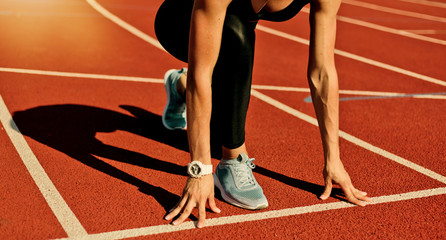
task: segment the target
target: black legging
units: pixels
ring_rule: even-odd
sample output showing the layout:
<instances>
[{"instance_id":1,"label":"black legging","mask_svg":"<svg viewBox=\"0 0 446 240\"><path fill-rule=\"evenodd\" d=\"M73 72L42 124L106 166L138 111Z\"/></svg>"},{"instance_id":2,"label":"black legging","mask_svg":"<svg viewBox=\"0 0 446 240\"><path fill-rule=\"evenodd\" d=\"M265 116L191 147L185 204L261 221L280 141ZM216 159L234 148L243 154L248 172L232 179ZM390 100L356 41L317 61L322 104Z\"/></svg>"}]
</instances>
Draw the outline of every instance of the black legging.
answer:
<instances>
[{"instance_id":1,"label":"black legging","mask_svg":"<svg viewBox=\"0 0 446 240\"><path fill-rule=\"evenodd\" d=\"M212 77L212 105L211 128L212 140L230 149L240 147L245 141L245 128L246 116L249 103L252 78L253 61L254 57L255 29L258 19L264 19L274 21L284 21L294 16L309 0L296 0L288 7L280 12L272 13L261 12L258 14L254 14L251 4L251 0L233 0L228 8L224 24L220 52ZM189 31L193 0L166 0L159 9L155 21L155 29L158 40L169 53L180 60L187 62L188 58L188 47Z\"/></svg>"}]
</instances>

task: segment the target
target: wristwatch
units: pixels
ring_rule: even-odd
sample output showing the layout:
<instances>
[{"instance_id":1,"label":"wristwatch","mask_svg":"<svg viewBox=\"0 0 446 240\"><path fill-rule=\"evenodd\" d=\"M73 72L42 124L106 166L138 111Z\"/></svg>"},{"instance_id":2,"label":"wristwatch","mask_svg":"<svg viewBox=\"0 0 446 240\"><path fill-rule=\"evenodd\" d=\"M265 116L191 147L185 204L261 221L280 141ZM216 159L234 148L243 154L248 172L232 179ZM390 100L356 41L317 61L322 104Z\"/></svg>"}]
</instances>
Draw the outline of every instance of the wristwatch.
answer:
<instances>
[{"instance_id":1,"label":"wristwatch","mask_svg":"<svg viewBox=\"0 0 446 240\"><path fill-rule=\"evenodd\" d=\"M197 178L207 175L212 174L213 168L213 166L211 165L205 165L199 161L193 161L187 165L187 171L190 177Z\"/></svg>"}]
</instances>

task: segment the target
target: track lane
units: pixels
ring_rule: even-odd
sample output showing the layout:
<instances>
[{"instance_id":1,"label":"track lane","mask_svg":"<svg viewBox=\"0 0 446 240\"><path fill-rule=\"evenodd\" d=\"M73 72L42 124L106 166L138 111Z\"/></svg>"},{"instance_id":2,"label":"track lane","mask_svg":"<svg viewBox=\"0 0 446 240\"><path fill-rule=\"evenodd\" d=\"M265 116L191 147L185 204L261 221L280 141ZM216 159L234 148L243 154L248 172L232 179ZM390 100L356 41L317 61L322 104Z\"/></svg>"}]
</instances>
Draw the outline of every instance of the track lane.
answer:
<instances>
[{"instance_id":1,"label":"track lane","mask_svg":"<svg viewBox=\"0 0 446 240\"><path fill-rule=\"evenodd\" d=\"M109 172L98 171L81 164L71 157L64 156L52 148L45 147L27 138L42 155L38 158L48 162L48 169L55 174L62 189L67 196L77 196L78 200L71 200L77 211L82 212L82 222L86 224L88 231L92 233L151 224L150 221L163 222L159 217L164 211L159 207L160 202L156 199L147 199L147 193L141 194L135 194L135 182L128 181L131 177L120 178ZM144 120L150 122L150 116L154 117L151 123L156 123L163 106L163 102L159 101L163 96L162 88L146 84L117 82L83 80L75 79L62 84L57 77L45 78L42 82L40 77L10 74L16 83L5 81L0 84L3 91L14 89L7 96L15 110L28 110L40 106L53 106L61 104L76 104L83 107L88 106L108 110L129 116L129 112L118 106L123 103L130 103L135 107L145 111L133 111L133 114L140 113ZM318 159L313 159L314 155L321 156L320 152L316 128L308 129L310 132L302 131L298 137L293 131L286 133L286 138L281 134L276 134L276 140L264 143L265 136L259 133L257 125L248 125L255 127L248 132L257 133L256 141L252 141L253 145L264 146L253 149L254 153L258 157L259 167L263 167L263 175L257 173L259 180L270 190L268 194L274 196L272 200L277 209L289 205L318 203L314 193L297 190L295 185L290 186L285 182L298 182L303 179L311 183L320 183L319 175L315 174L320 168ZM156 135L151 137L156 141L150 141L147 135L140 136L120 131L114 132L100 132L95 136L105 144L133 151L145 160L152 158L169 162L166 152L177 154L176 159L183 159L187 161L187 153L180 151L181 147ZM164 174L165 181L160 181L160 170L150 169L150 165L137 161L130 163L120 163L109 158L118 158L118 153L111 156L95 158L122 171L149 184L159 181L169 183L160 187L177 196L181 193L177 186L184 182L184 177L170 173ZM276 162L271 165L262 165L269 156L274 156L275 152L264 152L281 149L267 149L271 146L283 145L284 152L288 152L286 156L281 158L291 160L295 156L303 156L301 165L310 165L308 172L297 171L290 174L281 162ZM404 177L407 181L396 182L394 188L383 188L390 192L394 189L421 189L438 186L437 182L419 177L417 173L411 172L404 172ZM272 112L276 112L275 108L268 108L260 102L254 100L250 112L255 112L256 117L251 119L251 123L264 122L262 117ZM66 175L57 172L69 173L63 167L82 171L77 181L70 180L67 182ZM265 169L275 169L283 175L278 181L272 182ZM358 181L358 185L367 187L370 183L366 183L364 179L359 178L362 169L352 169L352 173ZM245 211L220 203L226 209L225 214L232 215L238 213L245 214ZM298 148L299 152L289 151L297 147L292 142L286 143L285 139L293 139L299 142L306 142L305 146ZM254 223L253 227L273 221L271 226L282 227L280 220L267 220ZM269 135L273 137L276 130L277 122L267 122L263 129L269 129L273 132ZM65 161L66 165L59 169L55 166L49 166L57 160L50 155L56 155L58 161ZM289 202L284 202L282 195L284 191L297 197ZM313 214L304 216L310 219L307 223L320 222L325 218L315 217ZM202 236L213 234L218 228L213 227L198 233ZM400 186L414 178L425 179L415 185L411 184L407 186ZM283 219L291 226L298 226L303 221L299 216L298 221ZM297 125L303 124L290 117L278 121L284 121L283 126L295 121ZM424 219L436 216L436 211L417 215ZM302 226L293 232L286 233L297 235L305 232L306 227ZM177 233L188 236L197 235L196 230ZM96 202L86 206L81 206L82 200L92 200ZM356 148L347 145L345 154L354 152ZM145 205L148 215L138 215ZM163 197L162 192L152 192L153 196ZM391 183L394 172L390 171L387 175ZM404 169L391 164L387 169ZM376 159L376 163L371 160L370 165L374 166L382 159ZM354 165L359 159L351 159L350 165ZM132 206L128 206L129 201L126 196L131 196ZM117 189L104 188L108 185L114 185ZM385 210L378 211L383 214L388 211L388 207L384 207ZM28 98L22 99L25 92L29 92ZM305 137L315 135L310 142ZM239 228L232 232L240 236ZM39 93L39 99L33 98L35 93ZM383 173L376 168L377 173L371 175L378 175ZM363 221L364 225L371 225L370 221ZM158 116L147 114L147 109ZM113 215L114 209L122 215ZM283 176L291 176L296 180L288 179ZM258 109L271 110L263 113ZM115 89L120 89L120 93L116 94ZM361 157L365 153L353 155ZM384 192L371 192L378 195ZM164 66L158 66L161 72ZM21 87L14 90L16 84ZM283 116L279 110L277 116ZM323 217L327 217L327 213L322 213ZM308 234L319 232L312 230ZM92 216L92 213L99 213L99 215ZM339 229L340 234L346 229ZM310 158L310 162L302 161ZM373 234L372 230L365 233ZM248 222L245 226L252 226ZM274 232L279 235L283 232ZM124 68L119 71L126 72ZM421 202L426 203L424 198ZM396 227L397 231L402 228ZM281 175L271 175L276 177Z\"/></svg>"},{"instance_id":2,"label":"track lane","mask_svg":"<svg viewBox=\"0 0 446 240\"><path fill-rule=\"evenodd\" d=\"M2 214L0 218L0 238L4 239L17 238L22 236L32 238L44 238L65 237L67 236L65 232L40 192L34 181L26 169L22 161L5 130L4 126L0 122L0 155L1 156L0 166L2 170L0 173L0 186L2 190L0 196L1 201L0 210ZM42 229L36 232L35 229Z\"/></svg>"},{"instance_id":3,"label":"track lane","mask_svg":"<svg viewBox=\"0 0 446 240\"><path fill-rule=\"evenodd\" d=\"M443 56L446 46L431 43L392 34L342 22L338 22L338 30L339 36L337 37L336 48L340 50L360 56L407 70L442 80L446 79L446 75L441 69L445 61ZM298 19L292 19L291 21L283 23L278 23L262 22L263 25L301 38L306 39L309 31L308 26L298 31L292 22ZM296 58L295 62L306 65L306 58ZM342 73L343 69L342 64L337 63L338 71ZM347 67L348 72L354 72L357 68L351 68ZM302 54L290 49L289 55L293 53ZM303 13L300 20L304 21L305 17ZM286 61L293 58L288 57L281 61ZM264 48L257 47L259 53ZM425 63L421 68L419 62Z\"/></svg>"},{"instance_id":4,"label":"track lane","mask_svg":"<svg viewBox=\"0 0 446 240\"><path fill-rule=\"evenodd\" d=\"M2 4L5 9L11 11L11 14L0 16L5 25L4 41L0 45L2 56L0 63L1 67L12 67L85 73L100 73L120 75L147 76L149 72L154 77L162 77L166 68L182 64L154 47L137 38L108 20L94 10L84 1L77 1L73 9L73 1L63 0L61 1L47 1L43 4L39 2L19 2L15 5L7 2ZM152 64L157 61L162 67ZM64 49L57 52L53 49ZM69 14L72 11L79 14ZM14 14L23 14L18 17Z\"/></svg>"},{"instance_id":5,"label":"track lane","mask_svg":"<svg viewBox=\"0 0 446 240\"><path fill-rule=\"evenodd\" d=\"M367 6L371 4L376 5L379 9L379 7L388 8L392 8L398 10L408 11L416 13L420 13L434 16L443 17L445 12L445 7L435 6L436 1L423 0L419 1L412 1L398 0L394 1L376 0L361 0L357 1L357 0L351 1L353 0L348 0L343 2L346 4L349 4L349 2L356 3L364 5L365 4L369 4L365 6Z\"/></svg>"},{"instance_id":6,"label":"track lane","mask_svg":"<svg viewBox=\"0 0 446 240\"><path fill-rule=\"evenodd\" d=\"M255 138L248 136L251 143L256 146L252 151L257 158L260 169L274 169L279 175L263 170L258 170L261 174L257 173L258 179L265 188L273 206L270 210L309 204L315 204L319 202L314 194L305 190L309 183L321 183L318 175L313 173L319 172L321 165L321 160L313 157L321 154L317 138L317 131L315 127L307 128L306 124L289 117L276 119L270 122L260 121L269 112L281 112L270 107L266 107L257 101L252 104L255 114L249 118L250 126L256 129L269 129L273 132L268 136L276 136L265 141L263 133L248 128L248 132L255 134ZM101 173L84 167L75 170L70 167L70 171L83 172L93 172L89 174L79 174L74 180L67 179L64 169L76 162L76 159L68 159L63 168L56 165L54 170L49 166L45 167L56 182L63 182L58 188L66 196L75 196L69 206L76 206L76 211L80 213L80 218L90 233L98 233L112 230L127 229L133 222L134 227L149 224L146 220L151 219L156 222L165 223L160 218L163 212L159 212L159 202L150 203L145 194L135 194L134 186L122 179L113 180L113 176L106 172ZM373 176L380 175L383 184L380 191L369 191L371 195L379 195L392 192L396 189L403 190L412 190L438 186L439 184L427 179L417 182L418 186L413 184L405 185L415 177L413 172L408 172L401 166L393 164L383 159L375 159L378 162L370 161L370 168L362 163L362 167L371 169L378 164L384 169L393 169L385 175L379 168L376 173L371 172L367 173ZM106 144L146 154L150 156L154 156L153 150L163 146L154 142L150 143L144 138L135 142L138 136L115 132L111 134L96 134L97 138ZM156 171L151 174L149 168L149 179L147 175L147 168L138 167L136 162L130 165L126 164L118 164L114 161L99 158L103 161L119 168L133 176L137 176L146 183L164 182L169 184L160 186L167 190L171 187L174 194L180 194L180 189L175 188L184 181L184 177L173 177L167 173L167 177L171 180L160 181L160 173ZM98 86L103 84L99 84L95 87L90 87L91 90L84 90L87 94L76 91L82 95L73 96L73 99L84 99L85 103L78 104L93 106L97 104L102 108L111 102L106 96L101 100L93 100L88 91L96 91L100 88L104 91L104 87ZM363 157L370 159L376 158L361 149L362 154L355 153L352 148L343 146L347 154L361 158L345 160L346 166L352 166ZM350 172L358 185L366 189L370 189L364 178L358 177L365 171L354 167ZM275 126L281 126L290 124L295 125L293 121L302 126L302 131L297 127L298 135L292 130L284 131L279 135L274 133ZM27 91L32 92L36 91L49 96L53 96L55 102L60 102L61 96L53 93L58 87L49 92L42 86L37 85ZM54 155L54 150L50 151L34 146L39 152L49 152L46 154L41 154L37 157L54 165L54 158L49 155ZM219 202L221 208L225 211L225 215L243 214L247 212ZM302 171L300 167L295 169L296 173L292 173L281 163L291 161L296 165L304 166L309 171ZM393 181L394 175L398 168L408 179L401 181ZM134 208L125 207L121 204L126 202L122 197L131 195ZM268 161L269 156L275 156L278 152L287 152L286 157L281 154L280 161ZM144 207L150 212L158 209L152 218L147 211L143 216L139 215ZM283 201L284 190L287 196L295 196L289 201ZM127 92L128 84L120 86L122 91ZM280 146L287 150L282 151L278 148L268 148L268 146ZM166 152L161 149L154 151L165 156ZM175 158L187 160L187 155L182 155ZM306 144L296 148L295 142ZM109 213L119 211L119 215L108 215ZM108 89L116 88L113 83L109 85ZM135 222L137 216L141 216L142 220ZM136 99L129 99L128 102L136 103ZM64 161L58 153L58 161ZM162 104L160 104L158 111L162 111ZM43 105L38 102L33 102L38 106ZM295 139L292 141L283 141L286 139ZM99 212L99 215L91 215L95 212ZM143 151L146 146L153 146ZM272 176L277 181L270 181ZM265 126L257 126L261 122ZM124 102L122 98L116 101ZM208 214L212 217L217 217L213 214ZM113 189L107 188L111 184ZM417 176L418 180L424 177ZM155 196L161 197L158 192ZM387 183L397 184L392 186ZM137 202L142 201L142 206ZM298 160L293 156L299 156ZM386 163L392 165L386 167ZM385 176L389 176L387 182ZM133 208L138 212L132 212ZM378 186L375 181L374 187ZM431 181L432 185L426 184ZM68 182L77 180L70 184ZM123 96L130 96L128 93ZM110 200L107 196L113 197ZM105 205L106 209L101 210ZM127 213L130 218L126 218ZM129 141L133 144L128 145ZM282 123L276 121L284 121Z\"/></svg>"}]
</instances>

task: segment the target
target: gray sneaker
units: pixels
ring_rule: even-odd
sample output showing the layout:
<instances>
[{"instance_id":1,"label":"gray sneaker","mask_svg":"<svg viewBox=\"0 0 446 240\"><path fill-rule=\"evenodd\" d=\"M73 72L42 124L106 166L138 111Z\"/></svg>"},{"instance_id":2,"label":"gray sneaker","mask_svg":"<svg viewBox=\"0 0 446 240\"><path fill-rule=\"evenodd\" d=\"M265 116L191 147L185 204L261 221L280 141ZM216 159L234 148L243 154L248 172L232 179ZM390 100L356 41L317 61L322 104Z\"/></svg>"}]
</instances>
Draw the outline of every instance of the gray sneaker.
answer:
<instances>
[{"instance_id":1,"label":"gray sneaker","mask_svg":"<svg viewBox=\"0 0 446 240\"><path fill-rule=\"evenodd\" d=\"M252 169L256 166L251 162L255 159L250 159L246 154L242 153L238 158L229 160L221 160L216 169L214 174L213 174L215 186L220 190L222 198L229 203L242 208L253 210L266 208L268 204L267 200L263 193L262 189L253 176Z\"/></svg>"},{"instance_id":2,"label":"gray sneaker","mask_svg":"<svg viewBox=\"0 0 446 240\"><path fill-rule=\"evenodd\" d=\"M176 85L182 73L186 72L188 69L184 68L180 70L172 69L167 71L164 77L164 81L165 88L167 95L167 103L163 113L162 120L163 125L169 130L180 129L186 129L186 105L184 100L182 96L178 93L176 89Z\"/></svg>"}]
</instances>

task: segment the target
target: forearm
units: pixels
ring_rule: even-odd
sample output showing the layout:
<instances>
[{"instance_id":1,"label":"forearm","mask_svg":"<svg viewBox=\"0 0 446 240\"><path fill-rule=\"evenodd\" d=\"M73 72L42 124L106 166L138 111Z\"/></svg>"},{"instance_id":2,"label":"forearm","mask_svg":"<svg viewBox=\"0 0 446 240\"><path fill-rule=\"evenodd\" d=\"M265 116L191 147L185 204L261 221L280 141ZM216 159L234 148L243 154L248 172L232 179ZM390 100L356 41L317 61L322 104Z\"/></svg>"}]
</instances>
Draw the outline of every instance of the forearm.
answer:
<instances>
[{"instance_id":1,"label":"forearm","mask_svg":"<svg viewBox=\"0 0 446 240\"><path fill-rule=\"evenodd\" d=\"M336 15L340 5L340 0L314 0L311 2L310 21L311 30L310 39L310 49L308 71L308 78L315 110L317 117L321 135L324 152L325 161L334 160L339 160L339 142L338 138L339 120L339 110L338 81L334 58L334 50L336 34Z\"/></svg>"},{"instance_id":2,"label":"forearm","mask_svg":"<svg viewBox=\"0 0 446 240\"><path fill-rule=\"evenodd\" d=\"M324 157L325 161L335 160L339 160L339 137L338 133L339 129L339 108L338 85L336 70L333 67L328 69L323 68L318 71L313 71L313 73L309 75L309 81L314 107L318 122L324 151Z\"/></svg>"},{"instance_id":3,"label":"forearm","mask_svg":"<svg viewBox=\"0 0 446 240\"><path fill-rule=\"evenodd\" d=\"M188 72L188 81L186 93L187 121L189 149L192 161L196 160L206 164L211 164L210 143L210 122L212 107L212 97L210 84L207 86L197 86L196 81L191 72Z\"/></svg>"},{"instance_id":4,"label":"forearm","mask_svg":"<svg viewBox=\"0 0 446 240\"><path fill-rule=\"evenodd\" d=\"M231 0L221 0L217 1L203 0L195 0L192 15L189 42L188 76L186 94L187 116L187 122L189 146L192 161L197 160L207 164L211 164L210 143L210 122L212 107L212 93L211 80L214 67L217 61L220 48L223 24L225 19L226 9Z\"/></svg>"},{"instance_id":5,"label":"forearm","mask_svg":"<svg viewBox=\"0 0 446 240\"><path fill-rule=\"evenodd\" d=\"M364 201L372 201L366 195L366 193L358 190L353 186L351 180L340 159L339 146L339 112L338 79L334 59L334 49L336 34L336 16L342 0L311 0L310 21L311 30L310 39L310 47L308 71L308 79L310 87L315 111L317 116L324 152L325 166L323 172L325 183L325 188L320 198L324 200L328 198L332 191L333 184L339 184L345 194L346 199L351 202L361 206L365 205Z\"/></svg>"}]
</instances>

